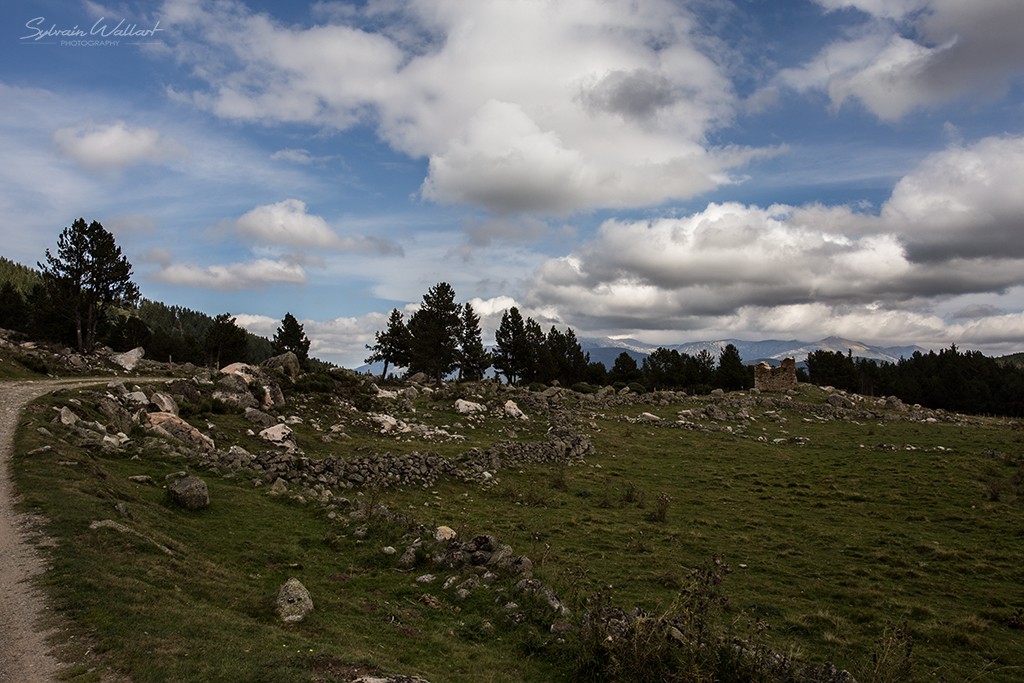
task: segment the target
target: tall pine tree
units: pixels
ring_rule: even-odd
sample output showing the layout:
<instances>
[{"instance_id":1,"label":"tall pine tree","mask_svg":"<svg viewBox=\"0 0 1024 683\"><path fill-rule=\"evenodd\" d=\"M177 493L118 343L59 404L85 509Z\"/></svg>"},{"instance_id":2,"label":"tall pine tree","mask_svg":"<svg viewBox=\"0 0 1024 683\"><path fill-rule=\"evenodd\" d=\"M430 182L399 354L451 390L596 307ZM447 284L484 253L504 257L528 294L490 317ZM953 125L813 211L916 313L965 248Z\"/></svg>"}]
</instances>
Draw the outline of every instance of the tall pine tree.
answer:
<instances>
[{"instance_id":1,"label":"tall pine tree","mask_svg":"<svg viewBox=\"0 0 1024 683\"><path fill-rule=\"evenodd\" d=\"M305 369L308 365L308 353L311 342L305 335L303 327L290 312L286 313L272 341L273 350L274 354L282 354L291 351L297 356L300 364Z\"/></svg>"},{"instance_id":2,"label":"tall pine tree","mask_svg":"<svg viewBox=\"0 0 1024 683\"><path fill-rule=\"evenodd\" d=\"M450 284L442 282L432 287L423 297L421 307L411 316L408 326L411 338L410 357L410 372L423 372L434 379L435 383L440 383L446 375L456 368L459 360L459 336L462 325L461 306L455 303L455 293Z\"/></svg>"},{"instance_id":3,"label":"tall pine tree","mask_svg":"<svg viewBox=\"0 0 1024 683\"><path fill-rule=\"evenodd\" d=\"M397 367L409 365L412 339L401 312L396 308L391 311L386 330L376 332L376 344L365 347L372 353L365 359L365 363L384 362L382 379L386 379L390 364Z\"/></svg>"},{"instance_id":4,"label":"tall pine tree","mask_svg":"<svg viewBox=\"0 0 1024 683\"><path fill-rule=\"evenodd\" d=\"M508 384L516 384L527 370L529 365L529 352L524 321L517 307L512 307L504 312L496 333L496 343L497 347L493 360L493 364L505 377Z\"/></svg>"},{"instance_id":5,"label":"tall pine tree","mask_svg":"<svg viewBox=\"0 0 1024 683\"><path fill-rule=\"evenodd\" d=\"M63 302L62 309L73 326L77 348L82 354L91 352L96 342L97 331L110 307L117 305L135 305L139 297L138 286L131 280L132 267L117 245L114 236L95 220L88 224L80 217L71 226L64 229L58 237L56 256L47 249L45 253L45 264L38 263L51 300Z\"/></svg>"},{"instance_id":6,"label":"tall pine tree","mask_svg":"<svg viewBox=\"0 0 1024 683\"><path fill-rule=\"evenodd\" d=\"M468 301L463 307L460 337L459 372L460 378L473 381L481 380L484 373L491 365L491 359L483 344L480 326L480 319Z\"/></svg>"}]
</instances>

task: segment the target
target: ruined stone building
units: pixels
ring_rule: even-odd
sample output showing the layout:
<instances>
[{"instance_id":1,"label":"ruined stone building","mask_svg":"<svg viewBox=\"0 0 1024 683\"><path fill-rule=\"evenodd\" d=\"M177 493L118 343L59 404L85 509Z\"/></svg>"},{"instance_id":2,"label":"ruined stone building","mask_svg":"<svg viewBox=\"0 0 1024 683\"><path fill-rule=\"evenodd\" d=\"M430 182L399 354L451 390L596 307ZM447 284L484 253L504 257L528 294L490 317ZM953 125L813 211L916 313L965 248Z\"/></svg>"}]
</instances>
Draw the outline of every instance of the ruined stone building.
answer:
<instances>
[{"instance_id":1,"label":"ruined stone building","mask_svg":"<svg viewBox=\"0 0 1024 683\"><path fill-rule=\"evenodd\" d=\"M754 369L754 387L761 391L784 391L795 388L797 384L796 371L796 364L794 358L784 358L779 367L772 367L768 362L760 362Z\"/></svg>"}]
</instances>

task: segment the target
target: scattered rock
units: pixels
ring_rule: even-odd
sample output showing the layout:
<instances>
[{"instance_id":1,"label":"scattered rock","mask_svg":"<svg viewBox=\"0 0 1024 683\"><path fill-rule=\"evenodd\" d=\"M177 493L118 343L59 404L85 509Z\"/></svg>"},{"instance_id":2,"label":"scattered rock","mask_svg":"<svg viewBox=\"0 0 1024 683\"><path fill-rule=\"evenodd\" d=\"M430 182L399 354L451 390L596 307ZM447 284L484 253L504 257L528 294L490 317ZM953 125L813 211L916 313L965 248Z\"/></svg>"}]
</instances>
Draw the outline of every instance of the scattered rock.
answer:
<instances>
[{"instance_id":1,"label":"scattered rock","mask_svg":"<svg viewBox=\"0 0 1024 683\"><path fill-rule=\"evenodd\" d=\"M456 538L457 532L453 529L447 526L440 526L435 529L434 535L435 541L444 542L450 541Z\"/></svg>"},{"instance_id":2,"label":"scattered rock","mask_svg":"<svg viewBox=\"0 0 1024 683\"><path fill-rule=\"evenodd\" d=\"M276 445L292 449L296 447L293 430L288 426L282 423L278 423L259 432L259 437Z\"/></svg>"},{"instance_id":3,"label":"scattered rock","mask_svg":"<svg viewBox=\"0 0 1024 683\"><path fill-rule=\"evenodd\" d=\"M295 623L303 621L314 609L313 601L308 591L300 581L294 577L289 579L281 586L276 600L277 612L280 619L286 623Z\"/></svg>"},{"instance_id":4,"label":"scattered rock","mask_svg":"<svg viewBox=\"0 0 1024 683\"><path fill-rule=\"evenodd\" d=\"M137 347L129 351L119 354L113 355L110 360L127 371L133 371L144 356L145 352L142 347Z\"/></svg>"},{"instance_id":5,"label":"scattered rock","mask_svg":"<svg viewBox=\"0 0 1024 683\"><path fill-rule=\"evenodd\" d=\"M486 411L486 407L482 404L462 399L457 399L455 402L455 410L460 414L471 414L482 413Z\"/></svg>"},{"instance_id":6,"label":"scattered rock","mask_svg":"<svg viewBox=\"0 0 1024 683\"><path fill-rule=\"evenodd\" d=\"M247 407L245 410L244 415L246 419L255 424L264 428L274 426L279 421L275 417L254 407Z\"/></svg>"},{"instance_id":7,"label":"scattered rock","mask_svg":"<svg viewBox=\"0 0 1024 683\"><path fill-rule=\"evenodd\" d=\"M206 483L198 477L189 475L176 480L168 488L168 493L172 501L184 508L193 511L204 509L210 505L209 491Z\"/></svg>"},{"instance_id":8,"label":"scattered rock","mask_svg":"<svg viewBox=\"0 0 1024 683\"><path fill-rule=\"evenodd\" d=\"M213 451L215 447L214 441L195 427L176 415L163 412L155 412L147 415L148 422L152 430L161 435L199 448L206 451Z\"/></svg>"},{"instance_id":9,"label":"scattered rock","mask_svg":"<svg viewBox=\"0 0 1024 683\"><path fill-rule=\"evenodd\" d=\"M504 415L513 419L527 420L528 418L515 402L510 399L505 402L503 406Z\"/></svg>"},{"instance_id":10,"label":"scattered rock","mask_svg":"<svg viewBox=\"0 0 1024 683\"><path fill-rule=\"evenodd\" d=\"M153 393L149 398L150 403L160 412L165 412L177 415L179 414L179 409L175 400L168 394L159 391Z\"/></svg>"}]
</instances>

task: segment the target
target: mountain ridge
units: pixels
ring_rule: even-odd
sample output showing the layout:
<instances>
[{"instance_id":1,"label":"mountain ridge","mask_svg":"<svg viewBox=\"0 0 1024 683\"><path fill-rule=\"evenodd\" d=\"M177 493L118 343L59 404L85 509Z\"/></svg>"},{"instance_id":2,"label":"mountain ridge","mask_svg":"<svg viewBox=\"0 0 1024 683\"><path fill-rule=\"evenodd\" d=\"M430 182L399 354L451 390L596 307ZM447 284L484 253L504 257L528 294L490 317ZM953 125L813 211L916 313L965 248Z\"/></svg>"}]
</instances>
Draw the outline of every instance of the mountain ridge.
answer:
<instances>
[{"instance_id":1,"label":"mountain ridge","mask_svg":"<svg viewBox=\"0 0 1024 683\"><path fill-rule=\"evenodd\" d=\"M591 352L591 360L604 362L611 353L612 363L615 356L624 351L639 361L658 348L666 348L693 356L706 350L717 358L723 348L730 344L735 346L745 364L753 364L763 361L779 361L787 357L794 357L798 362L806 360L807 355L816 350L850 353L855 357L896 363L902 358L910 357L914 352L928 353L930 349L916 345L890 346L878 346L835 336L830 336L817 341L771 339L765 340L720 339L688 342L677 344L650 344L633 338L587 337L579 338L584 352Z\"/></svg>"}]
</instances>

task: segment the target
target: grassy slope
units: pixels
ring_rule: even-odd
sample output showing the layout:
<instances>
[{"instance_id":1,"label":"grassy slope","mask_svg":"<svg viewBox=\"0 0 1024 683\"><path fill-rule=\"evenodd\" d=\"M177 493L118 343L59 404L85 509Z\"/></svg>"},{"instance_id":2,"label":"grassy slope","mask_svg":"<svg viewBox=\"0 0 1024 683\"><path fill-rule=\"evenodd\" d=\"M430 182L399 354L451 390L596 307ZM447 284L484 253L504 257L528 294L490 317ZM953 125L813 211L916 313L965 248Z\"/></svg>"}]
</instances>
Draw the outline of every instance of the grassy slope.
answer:
<instances>
[{"instance_id":1,"label":"grassy slope","mask_svg":"<svg viewBox=\"0 0 1024 683\"><path fill-rule=\"evenodd\" d=\"M534 560L540 576L570 601L606 589L620 605L664 609L691 568L720 553L734 569L726 585L736 620L744 614L767 621L779 650L795 647L810 661L830 660L869 681L870 655L887 619L908 619L919 680L981 680L1010 683L1024 677L1024 631L1009 626L1024 603L1024 548L1022 542L1022 431L993 421L975 425L820 421L795 410L756 416L746 436L629 423L620 418L648 410L671 420L684 405L626 407L571 418L592 431L598 453L580 468L529 467L501 473L490 489L447 481L429 489L384 492L380 501L428 526L446 524L466 535L491 532ZM400 528L374 526L367 540L354 539L349 525L328 519L323 509L268 496L245 476L206 476L214 503L205 513L187 514L165 505L162 488L128 482L132 474L149 474L157 481L190 463L152 447L138 461L52 442L33 429L52 415L46 400L35 407L19 437L20 454L47 443L53 450L14 461L25 507L45 511L60 542L48 582L60 608L88 633L104 664L129 673L133 680L344 680L345 665L362 665L444 681L571 681L570 650L539 628L506 624L500 606L512 596L500 583L462 603L436 585L416 584L414 577L433 568L399 572L380 547L403 547ZM350 457L373 451L431 449L451 454L494 439L510 425L491 417L472 430L446 406L419 400L416 419L436 424L462 424L469 443L440 445L395 441L352 427L350 443L324 445L308 423L298 429L300 443L313 458L339 451ZM291 574L302 578L318 606L311 618L298 626L279 625L271 612L276 588ZM169 558L147 541L87 527L95 519L116 518L114 503L128 504L130 526L175 550ZM234 441L253 449L238 417L213 417L220 446ZM516 427L516 437L536 439L547 427L537 419ZM666 522L649 521L659 493L671 496ZM99 672L81 668L71 680L98 680ZM1013 465L988 456L993 449L1017 457ZM420 601L425 592L442 601L439 610ZM312 400L307 410L328 410L320 400ZM803 436L808 444L772 443ZM900 450L873 448L894 443Z\"/></svg>"}]
</instances>

